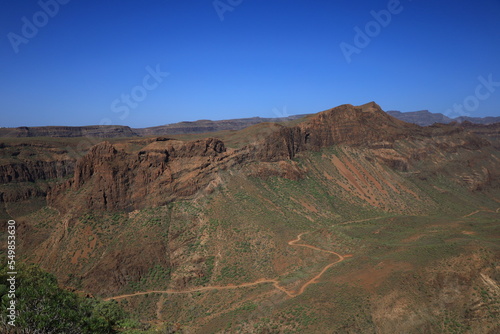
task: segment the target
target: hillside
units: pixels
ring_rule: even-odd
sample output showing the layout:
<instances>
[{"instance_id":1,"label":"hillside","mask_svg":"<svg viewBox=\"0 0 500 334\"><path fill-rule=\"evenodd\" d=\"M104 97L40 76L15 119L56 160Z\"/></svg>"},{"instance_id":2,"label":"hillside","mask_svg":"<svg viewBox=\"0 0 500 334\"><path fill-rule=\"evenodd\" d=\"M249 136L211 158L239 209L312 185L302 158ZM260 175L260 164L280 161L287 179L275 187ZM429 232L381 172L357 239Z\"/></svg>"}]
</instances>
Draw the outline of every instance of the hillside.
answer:
<instances>
[{"instance_id":1,"label":"hillside","mask_svg":"<svg viewBox=\"0 0 500 334\"><path fill-rule=\"evenodd\" d=\"M2 138L0 146L0 214L3 219L15 219L19 226L19 249L24 261L36 263L57 276L62 285L109 300L114 300L154 328L176 328L187 333L384 333L459 332L494 333L500 330L498 215L500 210L500 125L446 124L424 127L397 120L373 102L360 106L344 105L287 122L255 124L242 130L180 136L114 138L90 142L75 138Z\"/></svg>"}]
</instances>

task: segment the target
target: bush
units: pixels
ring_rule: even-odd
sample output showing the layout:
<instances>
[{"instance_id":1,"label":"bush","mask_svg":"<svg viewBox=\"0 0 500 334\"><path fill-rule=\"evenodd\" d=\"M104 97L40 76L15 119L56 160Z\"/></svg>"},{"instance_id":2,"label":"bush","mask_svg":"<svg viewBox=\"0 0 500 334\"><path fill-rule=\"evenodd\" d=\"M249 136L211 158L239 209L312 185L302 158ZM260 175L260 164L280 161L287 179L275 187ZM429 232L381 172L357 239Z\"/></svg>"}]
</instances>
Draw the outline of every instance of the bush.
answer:
<instances>
[{"instance_id":1,"label":"bush","mask_svg":"<svg viewBox=\"0 0 500 334\"><path fill-rule=\"evenodd\" d=\"M56 278L52 275L41 270L37 266L17 263L16 288L16 307L17 315L15 323L16 329L25 332L48 333L115 333L114 326L125 317L125 311L115 302L105 302L90 298L79 297L75 293L59 288ZM9 277L7 269L4 264L0 269L0 302L1 306L0 315L0 331L5 332L12 331L12 326L8 325L7 307L10 300L8 296L7 281Z\"/></svg>"}]
</instances>

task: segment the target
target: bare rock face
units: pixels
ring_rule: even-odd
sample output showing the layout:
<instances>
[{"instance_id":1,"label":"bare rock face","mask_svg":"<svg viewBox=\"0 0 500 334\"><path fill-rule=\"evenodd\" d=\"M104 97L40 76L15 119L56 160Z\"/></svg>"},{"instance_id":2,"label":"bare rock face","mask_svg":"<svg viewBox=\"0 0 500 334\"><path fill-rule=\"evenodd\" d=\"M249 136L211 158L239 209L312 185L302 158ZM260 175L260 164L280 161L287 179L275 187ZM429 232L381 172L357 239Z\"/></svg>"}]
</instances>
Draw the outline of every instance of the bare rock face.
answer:
<instances>
[{"instance_id":1,"label":"bare rock face","mask_svg":"<svg viewBox=\"0 0 500 334\"><path fill-rule=\"evenodd\" d=\"M343 105L308 117L303 121L293 126L274 124L268 128L263 137L240 149L227 151L222 141L212 138L186 142L164 138L153 140L142 140L143 148L132 150L126 150L105 142L96 145L83 157L76 162L72 179L49 190L47 197L49 204L63 211L69 207L79 210L132 210L165 204L176 199L187 198L208 187L210 183L216 179L218 171L231 167L258 163L261 167L250 169L250 174L264 177L271 176L281 176L293 179L300 179L306 173L289 162L300 152L317 151L325 147L339 144L370 147L377 159L393 169L406 173L414 162L424 158L430 153L429 148L423 147L418 151L396 153L391 147L398 140L410 138L426 141L437 151L452 151L462 148L477 150L489 145L488 141L469 133L462 127L443 125L425 128L401 121L385 113L377 104L372 102L361 106ZM267 163L289 161L283 165ZM458 139L449 140L453 135Z\"/></svg>"},{"instance_id":2,"label":"bare rock face","mask_svg":"<svg viewBox=\"0 0 500 334\"><path fill-rule=\"evenodd\" d=\"M58 181L72 175L74 170L75 160L68 156L67 151L55 146L50 143L30 142L25 142L21 143L14 141L15 142L0 143L0 206L4 206L8 203L18 203L30 200L36 198L41 203L44 201L49 183ZM30 203L24 203L22 206L25 213L36 208Z\"/></svg>"},{"instance_id":3,"label":"bare rock face","mask_svg":"<svg viewBox=\"0 0 500 334\"><path fill-rule=\"evenodd\" d=\"M33 187L23 186L25 187L13 187L5 189L0 190L0 203L4 202L8 203L12 203L25 201L37 197L45 197L46 193L44 189Z\"/></svg>"},{"instance_id":4,"label":"bare rock face","mask_svg":"<svg viewBox=\"0 0 500 334\"><path fill-rule=\"evenodd\" d=\"M345 144L356 145L382 141L393 141L402 137L411 131L418 133L419 127L398 120L388 115L375 103L372 102L361 106L343 105L338 107L318 114L302 125L302 129L304 133L309 134L307 138L308 148L317 150L323 147L330 146L336 144Z\"/></svg>"},{"instance_id":5,"label":"bare rock face","mask_svg":"<svg viewBox=\"0 0 500 334\"><path fill-rule=\"evenodd\" d=\"M61 161L26 161L15 163L11 163L0 165L0 183L23 182L34 182L38 180L46 180L63 178L72 174L74 161L68 160Z\"/></svg>"},{"instance_id":6,"label":"bare rock face","mask_svg":"<svg viewBox=\"0 0 500 334\"><path fill-rule=\"evenodd\" d=\"M261 144L257 157L266 161L273 161L285 158L293 158L298 152L309 150L317 151L321 148L338 144L358 145L384 141L392 141L411 135L417 135L424 133L419 126L403 122L387 114L375 103L372 102L361 106L344 105L307 117L305 121L293 127L282 126L280 130L272 133Z\"/></svg>"},{"instance_id":7,"label":"bare rock face","mask_svg":"<svg viewBox=\"0 0 500 334\"><path fill-rule=\"evenodd\" d=\"M103 210L132 210L142 208L146 206L158 206L169 202L176 198L180 198L192 195L202 188L207 186L215 176L213 171L218 169L226 156L224 144L220 140L209 138L209 139L187 142L161 139L148 144L138 152L131 153L116 149L110 142L104 142L95 146L83 157L76 162L74 177L67 182L53 187L48 194L49 204L65 211L66 203L76 200L76 206L82 209Z\"/></svg>"}]
</instances>

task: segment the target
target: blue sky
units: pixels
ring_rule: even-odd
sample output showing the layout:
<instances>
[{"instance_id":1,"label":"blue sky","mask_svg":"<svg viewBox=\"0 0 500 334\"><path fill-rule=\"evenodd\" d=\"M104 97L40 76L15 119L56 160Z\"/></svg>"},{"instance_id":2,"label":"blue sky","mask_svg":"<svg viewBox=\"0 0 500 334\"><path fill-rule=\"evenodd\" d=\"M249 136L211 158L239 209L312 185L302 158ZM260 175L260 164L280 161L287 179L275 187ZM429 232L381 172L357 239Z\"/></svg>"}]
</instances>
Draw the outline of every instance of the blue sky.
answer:
<instances>
[{"instance_id":1,"label":"blue sky","mask_svg":"<svg viewBox=\"0 0 500 334\"><path fill-rule=\"evenodd\" d=\"M186 120L239 118L256 116L267 117L317 112L345 103L360 104L375 100L384 110L412 111L426 109L452 116L500 116L500 0L459 1L401 0L382 1L284 0L165 0L161 1L77 0L4 1L0 17L0 126L120 124L135 127L153 126ZM372 11L381 14L383 25L375 20ZM355 38L359 31L366 36Z\"/></svg>"}]
</instances>

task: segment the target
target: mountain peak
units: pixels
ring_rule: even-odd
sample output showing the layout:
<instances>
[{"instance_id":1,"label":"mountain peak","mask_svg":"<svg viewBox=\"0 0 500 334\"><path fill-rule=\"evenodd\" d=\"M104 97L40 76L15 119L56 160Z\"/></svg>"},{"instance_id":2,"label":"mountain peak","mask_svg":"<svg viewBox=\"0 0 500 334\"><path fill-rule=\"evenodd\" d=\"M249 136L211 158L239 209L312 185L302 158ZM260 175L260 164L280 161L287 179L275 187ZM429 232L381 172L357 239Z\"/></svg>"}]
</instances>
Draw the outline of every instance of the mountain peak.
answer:
<instances>
[{"instance_id":1,"label":"mountain peak","mask_svg":"<svg viewBox=\"0 0 500 334\"><path fill-rule=\"evenodd\" d=\"M372 102L367 103L360 106L359 107L361 108L362 112L368 112L373 113L378 112L382 112L382 108L376 103L372 101Z\"/></svg>"}]
</instances>

